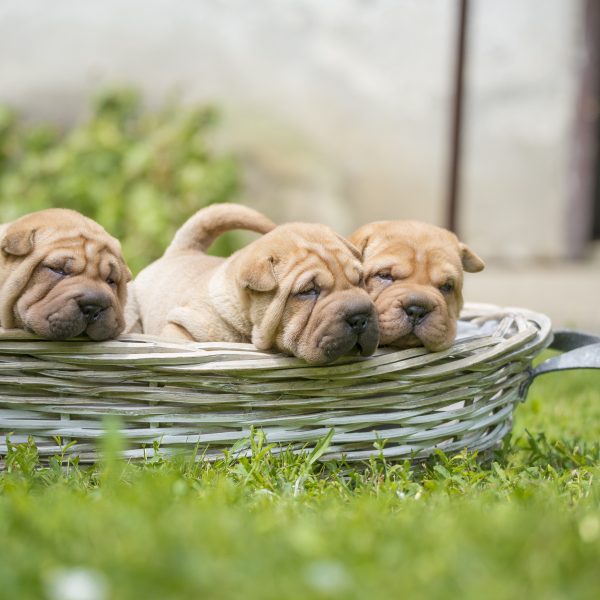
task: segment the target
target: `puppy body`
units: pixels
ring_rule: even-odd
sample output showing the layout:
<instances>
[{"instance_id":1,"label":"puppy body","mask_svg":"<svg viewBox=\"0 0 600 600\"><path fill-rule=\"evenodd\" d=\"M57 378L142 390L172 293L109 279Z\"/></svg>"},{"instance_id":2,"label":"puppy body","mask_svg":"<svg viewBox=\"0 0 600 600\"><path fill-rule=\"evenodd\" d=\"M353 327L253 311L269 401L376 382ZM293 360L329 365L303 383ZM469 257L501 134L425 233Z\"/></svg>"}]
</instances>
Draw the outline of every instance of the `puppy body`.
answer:
<instances>
[{"instance_id":1,"label":"puppy body","mask_svg":"<svg viewBox=\"0 0 600 600\"><path fill-rule=\"evenodd\" d=\"M293 223L277 227L265 217L247 208L234 205L222 205L218 227L210 225L216 206L200 211L184 225L163 257L141 272L132 287L137 309L137 327L145 333L203 341L253 342L258 349L274 349L303 358L314 365L329 362L356 347L365 355L371 354L377 346L378 330L373 305L366 292L359 287L363 272L356 250L328 227L313 224ZM197 242L211 229L221 232L228 228L227 221L266 234L227 259L209 257L200 252L214 236L208 235L202 243ZM194 228L202 233L194 236Z\"/></svg>"},{"instance_id":2,"label":"puppy body","mask_svg":"<svg viewBox=\"0 0 600 600\"><path fill-rule=\"evenodd\" d=\"M97 223L72 210L62 209L48 209L27 215L0 227L0 324L5 328L22 328L49 339L63 339L85 333L94 340L103 340L117 336L125 328L124 309L127 291L126 284L131 276L121 254L120 244Z\"/></svg>"},{"instance_id":3,"label":"puppy body","mask_svg":"<svg viewBox=\"0 0 600 600\"><path fill-rule=\"evenodd\" d=\"M244 229L265 234L277 226L270 219L248 207L229 203L212 205L197 212L177 231L172 242L162 257L141 271L129 287L129 298L126 311L127 331L182 338L198 341L248 341L242 332L248 329L238 322L235 328L219 317L219 311L226 311L232 297L226 292L211 292L208 285L214 272L225 260L204 254L217 237L226 231L236 229ZM214 306L210 298L216 294L218 298L219 310Z\"/></svg>"},{"instance_id":4,"label":"puppy body","mask_svg":"<svg viewBox=\"0 0 600 600\"><path fill-rule=\"evenodd\" d=\"M463 282L463 272L479 272L485 267L483 261L450 231L418 221L382 221L365 225L350 236L350 241L361 250L367 288L377 308L380 331L380 344L404 348L424 345L428 350L437 351L450 347L456 335L456 323L463 304L462 290Z\"/></svg>"},{"instance_id":5,"label":"puppy body","mask_svg":"<svg viewBox=\"0 0 600 600\"><path fill-rule=\"evenodd\" d=\"M212 277L224 261L219 258L201 254L197 251L185 251L167 255L153 263L141 272L130 286L130 303L136 302L136 321L132 322L133 313L128 302L127 319L127 331L136 331L168 337L180 337L188 340L237 342L248 341L249 337L247 324L243 322L228 323L231 318L235 322L234 311L229 311L228 306L233 302L236 307L237 291L223 281L223 286L218 291L212 290L210 284ZM231 316L229 320L220 317L221 311Z\"/></svg>"}]
</instances>

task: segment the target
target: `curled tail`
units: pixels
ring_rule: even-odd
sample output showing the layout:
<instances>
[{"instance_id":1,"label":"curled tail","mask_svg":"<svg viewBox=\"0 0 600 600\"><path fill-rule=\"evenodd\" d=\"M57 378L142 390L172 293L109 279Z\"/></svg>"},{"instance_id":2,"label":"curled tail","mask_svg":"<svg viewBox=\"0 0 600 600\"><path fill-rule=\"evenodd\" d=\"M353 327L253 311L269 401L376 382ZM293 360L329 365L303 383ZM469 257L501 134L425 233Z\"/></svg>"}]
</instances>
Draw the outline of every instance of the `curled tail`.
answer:
<instances>
[{"instance_id":1,"label":"curled tail","mask_svg":"<svg viewBox=\"0 0 600 600\"><path fill-rule=\"evenodd\" d=\"M243 229L261 233L267 233L277 226L270 219L258 212L248 207L237 204L223 203L209 206L200 210L187 220L184 224L176 233L171 243L165 252L164 256L183 251L196 250L202 252L206 251L216 238L228 230Z\"/></svg>"}]
</instances>

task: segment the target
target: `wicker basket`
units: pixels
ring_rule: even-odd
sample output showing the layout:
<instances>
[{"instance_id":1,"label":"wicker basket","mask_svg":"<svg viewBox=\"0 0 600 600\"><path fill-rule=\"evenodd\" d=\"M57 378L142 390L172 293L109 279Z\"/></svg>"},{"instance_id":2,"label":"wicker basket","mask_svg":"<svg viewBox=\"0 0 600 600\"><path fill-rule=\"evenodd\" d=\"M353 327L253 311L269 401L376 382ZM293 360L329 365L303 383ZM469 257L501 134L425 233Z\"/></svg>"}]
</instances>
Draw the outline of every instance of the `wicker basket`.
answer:
<instances>
[{"instance_id":1,"label":"wicker basket","mask_svg":"<svg viewBox=\"0 0 600 600\"><path fill-rule=\"evenodd\" d=\"M77 440L67 451L85 463L97 459L96 442L103 435L105 417L118 416L127 446L126 457L153 456L153 443L159 441L161 453L170 454L189 447L206 459L218 458L235 443L249 438L253 428L262 428L268 441L296 449L309 448L333 430L331 441L323 458L365 459L376 452L395 459L428 457L436 447L450 453L466 448L481 451L495 447L510 429L514 405L522 399L531 377L531 360L551 341L551 323L546 316L526 310L471 304L464 311L460 321L467 332L447 351L430 353L421 348L399 351L380 350L373 358L345 358L327 367L311 367L300 360L261 352L246 344L180 343L139 335L101 343L79 340L47 343L21 331L0 331L0 456L6 452L7 438L17 444L32 436L43 458L60 453L67 442ZM385 440L383 451L375 448L377 440Z\"/></svg>"}]
</instances>

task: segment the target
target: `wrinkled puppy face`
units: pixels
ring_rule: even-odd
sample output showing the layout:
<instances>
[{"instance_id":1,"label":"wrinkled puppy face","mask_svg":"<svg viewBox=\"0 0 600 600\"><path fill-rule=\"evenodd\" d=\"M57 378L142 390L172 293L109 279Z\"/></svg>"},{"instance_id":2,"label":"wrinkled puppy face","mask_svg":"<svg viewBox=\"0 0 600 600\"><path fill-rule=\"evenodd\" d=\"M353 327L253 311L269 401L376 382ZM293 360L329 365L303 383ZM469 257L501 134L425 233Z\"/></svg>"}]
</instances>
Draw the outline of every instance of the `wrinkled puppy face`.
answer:
<instances>
[{"instance_id":1,"label":"wrinkled puppy face","mask_svg":"<svg viewBox=\"0 0 600 600\"><path fill-rule=\"evenodd\" d=\"M349 238L362 252L367 289L377 308L380 331L380 344L403 348L423 346L432 351L439 351L450 347L456 335L456 324L462 305L463 271L478 272L484 268L484 262L464 244L460 243L456 236L448 230L415 221L385 221L365 225Z\"/></svg>"},{"instance_id":2,"label":"wrinkled puppy face","mask_svg":"<svg viewBox=\"0 0 600 600\"><path fill-rule=\"evenodd\" d=\"M374 352L378 343L378 326L374 305L363 287L362 268L357 250L328 227L315 224L292 223L278 227L255 242L250 250L244 253L238 276L238 285L243 294L246 311L252 324L252 342L260 349L276 349L284 353L297 356L315 365L328 363L349 352L355 350L366 357Z\"/></svg>"},{"instance_id":3,"label":"wrinkled puppy face","mask_svg":"<svg viewBox=\"0 0 600 600\"><path fill-rule=\"evenodd\" d=\"M116 337L124 328L124 306L126 298L126 283L130 278L130 274L122 259L118 242L109 236L99 225L72 211L64 211L70 213L53 223L37 221L9 231L1 243L6 265L10 266L4 287L8 288L14 282L15 294L12 304L13 326L25 329L50 340L60 340L86 333L92 340L103 340Z\"/></svg>"}]
</instances>

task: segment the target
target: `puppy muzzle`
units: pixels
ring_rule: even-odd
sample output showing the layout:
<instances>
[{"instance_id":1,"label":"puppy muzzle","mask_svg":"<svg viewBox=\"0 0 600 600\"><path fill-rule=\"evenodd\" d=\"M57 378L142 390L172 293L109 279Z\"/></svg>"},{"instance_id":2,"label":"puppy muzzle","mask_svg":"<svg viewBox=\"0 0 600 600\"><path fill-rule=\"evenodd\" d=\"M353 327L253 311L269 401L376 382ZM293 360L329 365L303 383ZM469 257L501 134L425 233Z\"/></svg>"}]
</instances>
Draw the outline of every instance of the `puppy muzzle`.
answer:
<instances>
[{"instance_id":1,"label":"puppy muzzle","mask_svg":"<svg viewBox=\"0 0 600 600\"><path fill-rule=\"evenodd\" d=\"M420 297L412 295L405 297L398 297L379 314L381 342L382 345L391 345L398 348L408 348L423 346L432 351L439 351L450 346L454 337L452 323L450 317L442 304L424 296Z\"/></svg>"},{"instance_id":2,"label":"puppy muzzle","mask_svg":"<svg viewBox=\"0 0 600 600\"><path fill-rule=\"evenodd\" d=\"M25 328L36 334L51 340L63 340L86 333L92 340L101 341L115 337L122 331L124 324L122 312L109 295L101 293L91 293L87 292L78 296L69 298L57 298L48 305L39 305L31 307L24 319Z\"/></svg>"},{"instance_id":3,"label":"puppy muzzle","mask_svg":"<svg viewBox=\"0 0 600 600\"><path fill-rule=\"evenodd\" d=\"M346 317L346 322L349 325L351 334L356 336L356 341L352 348L356 347L359 352L362 356L371 356L375 351L379 341L379 328L375 309L352 314Z\"/></svg>"},{"instance_id":4,"label":"puppy muzzle","mask_svg":"<svg viewBox=\"0 0 600 600\"><path fill-rule=\"evenodd\" d=\"M375 351L379 341L379 327L376 312L373 305L362 305L358 308L342 311L341 319L333 323L323 332L323 336L319 345L324 353L323 362L331 362L345 354L357 351L363 356L371 356Z\"/></svg>"}]
</instances>

